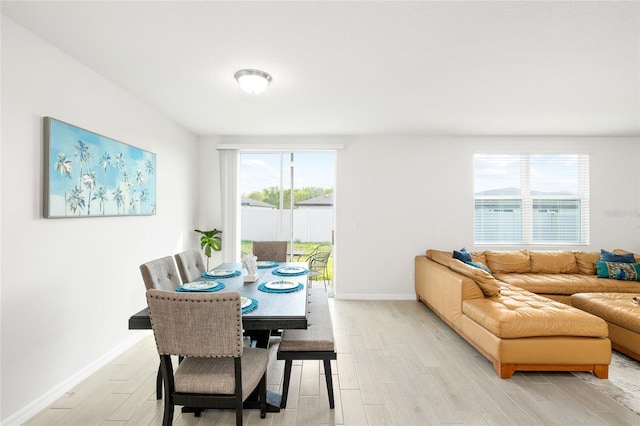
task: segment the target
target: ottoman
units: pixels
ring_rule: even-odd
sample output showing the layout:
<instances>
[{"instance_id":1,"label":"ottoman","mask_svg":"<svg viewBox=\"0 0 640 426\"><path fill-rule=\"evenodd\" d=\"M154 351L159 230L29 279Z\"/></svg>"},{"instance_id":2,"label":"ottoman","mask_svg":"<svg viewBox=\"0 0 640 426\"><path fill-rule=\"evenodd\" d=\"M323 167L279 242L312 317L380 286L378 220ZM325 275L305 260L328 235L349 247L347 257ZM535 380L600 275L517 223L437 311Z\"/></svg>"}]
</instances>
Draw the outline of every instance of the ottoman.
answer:
<instances>
[{"instance_id":1,"label":"ottoman","mask_svg":"<svg viewBox=\"0 0 640 426\"><path fill-rule=\"evenodd\" d=\"M640 306L634 302L634 297L640 298L640 295L636 293L579 293L571 295L571 305L577 308L597 316L603 319L608 323L609 335L609 339L611 340L612 348L637 360L640 360Z\"/></svg>"}]
</instances>

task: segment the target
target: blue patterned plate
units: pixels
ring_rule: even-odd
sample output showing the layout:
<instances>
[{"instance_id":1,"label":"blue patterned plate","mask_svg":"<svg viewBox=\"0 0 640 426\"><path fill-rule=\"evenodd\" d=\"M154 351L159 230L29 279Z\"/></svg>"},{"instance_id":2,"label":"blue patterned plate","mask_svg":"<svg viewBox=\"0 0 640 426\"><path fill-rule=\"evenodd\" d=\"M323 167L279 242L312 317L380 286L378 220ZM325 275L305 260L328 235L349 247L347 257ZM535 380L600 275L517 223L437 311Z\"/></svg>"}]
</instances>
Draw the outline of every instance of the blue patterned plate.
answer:
<instances>
[{"instance_id":1,"label":"blue patterned plate","mask_svg":"<svg viewBox=\"0 0 640 426\"><path fill-rule=\"evenodd\" d=\"M220 285L219 283L214 281L197 281L195 282L190 282L182 284L181 287L185 290L193 291L197 291L210 290Z\"/></svg>"},{"instance_id":2,"label":"blue patterned plate","mask_svg":"<svg viewBox=\"0 0 640 426\"><path fill-rule=\"evenodd\" d=\"M254 310L258 307L258 302L256 299L252 299L244 297L241 297L241 310L242 314L247 313Z\"/></svg>"},{"instance_id":3,"label":"blue patterned plate","mask_svg":"<svg viewBox=\"0 0 640 426\"><path fill-rule=\"evenodd\" d=\"M289 290L298 287L298 283L290 281L281 280L279 281L272 281L265 283L265 287L272 290Z\"/></svg>"},{"instance_id":4,"label":"blue patterned plate","mask_svg":"<svg viewBox=\"0 0 640 426\"><path fill-rule=\"evenodd\" d=\"M279 268L275 271L283 275L296 275L304 273L308 270L302 267L292 266L286 266L284 267Z\"/></svg>"},{"instance_id":5,"label":"blue patterned plate","mask_svg":"<svg viewBox=\"0 0 640 426\"><path fill-rule=\"evenodd\" d=\"M181 292L215 292L221 290L225 288L225 284L221 282L213 281L196 281L182 284L176 288L176 291Z\"/></svg>"},{"instance_id":6,"label":"blue patterned plate","mask_svg":"<svg viewBox=\"0 0 640 426\"><path fill-rule=\"evenodd\" d=\"M235 276L240 275L240 271L231 269L215 269L210 271L202 273L202 277L207 278L226 278Z\"/></svg>"}]
</instances>

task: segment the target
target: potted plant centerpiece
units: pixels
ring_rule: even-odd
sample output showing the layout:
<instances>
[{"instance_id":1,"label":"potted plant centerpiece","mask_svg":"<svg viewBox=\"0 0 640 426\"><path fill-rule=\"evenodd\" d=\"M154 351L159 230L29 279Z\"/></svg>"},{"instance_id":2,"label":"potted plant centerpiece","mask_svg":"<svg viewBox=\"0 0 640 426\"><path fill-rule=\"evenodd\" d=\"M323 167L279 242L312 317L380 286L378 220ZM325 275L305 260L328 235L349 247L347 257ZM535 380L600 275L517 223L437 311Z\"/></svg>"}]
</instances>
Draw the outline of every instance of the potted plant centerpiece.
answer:
<instances>
[{"instance_id":1,"label":"potted plant centerpiece","mask_svg":"<svg viewBox=\"0 0 640 426\"><path fill-rule=\"evenodd\" d=\"M218 235L222 233L222 231L216 229L208 231L204 231L196 229L195 232L199 233L202 235L200 239L201 247L204 251L205 256L207 257L206 264L206 270L209 271L209 261L212 254L212 250L217 251L221 251L222 248L221 243L221 239Z\"/></svg>"}]
</instances>

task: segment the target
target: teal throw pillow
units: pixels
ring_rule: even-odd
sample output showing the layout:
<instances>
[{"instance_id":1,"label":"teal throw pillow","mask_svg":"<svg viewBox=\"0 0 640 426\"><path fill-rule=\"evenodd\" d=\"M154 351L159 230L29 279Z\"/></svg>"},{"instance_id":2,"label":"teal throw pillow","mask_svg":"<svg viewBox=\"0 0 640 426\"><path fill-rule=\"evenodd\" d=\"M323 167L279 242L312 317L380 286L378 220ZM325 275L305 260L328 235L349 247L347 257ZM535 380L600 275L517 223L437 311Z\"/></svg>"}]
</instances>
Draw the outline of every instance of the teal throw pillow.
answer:
<instances>
[{"instance_id":1,"label":"teal throw pillow","mask_svg":"<svg viewBox=\"0 0 640 426\"><path fill-rule=\"evenodd\" d=\"M634 281L640 281L640 264L636 263L608 262L600 261L596 261L597 275L600 278L611 278L619 280Z\"/></svg>"},{"instance_id":2,"label":"teal throw pillow","mask_svg":"<svg viewBox=\"0 0 640 426\"><path fill-rule=\"evenodd\" d=\"M482 262L479 261L475 262L467 262L468 265L481 269L490 274L492 274L491 270Z\"/></svg>"}]
</instances>

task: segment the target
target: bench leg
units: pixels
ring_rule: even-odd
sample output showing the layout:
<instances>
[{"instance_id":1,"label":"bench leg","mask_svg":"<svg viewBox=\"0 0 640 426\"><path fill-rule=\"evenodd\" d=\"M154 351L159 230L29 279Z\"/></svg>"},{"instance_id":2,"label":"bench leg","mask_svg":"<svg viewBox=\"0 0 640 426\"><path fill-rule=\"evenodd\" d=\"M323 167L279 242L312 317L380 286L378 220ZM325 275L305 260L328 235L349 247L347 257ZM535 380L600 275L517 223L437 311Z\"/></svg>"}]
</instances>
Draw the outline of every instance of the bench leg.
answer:
<instances>
[{"instance_id":1,"label":"bench leg","mask_svg":"<svg viewBox=\"0 0 640 426\"><path fill-rule=\"evenodd\" d=\"M284 379L282 393L281 402L280 407L284 409L286 405L288 394L292 365L292 360L287 359L285 362Z\"/></svg>"},{"instance_id":2,"label":"bench leg","mask_svg":"<svg viewBox=\"0 0 640 426\"><path fill-rule=\"evenodd\" d=\"M330 409L334 409L335 406L334 401L334 397L332 381L331 362L329 359L325 359L324 362L325 377L326 381Z\"/></svg>"}]
</instances>

